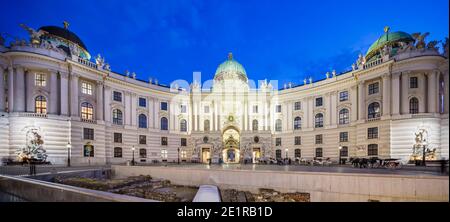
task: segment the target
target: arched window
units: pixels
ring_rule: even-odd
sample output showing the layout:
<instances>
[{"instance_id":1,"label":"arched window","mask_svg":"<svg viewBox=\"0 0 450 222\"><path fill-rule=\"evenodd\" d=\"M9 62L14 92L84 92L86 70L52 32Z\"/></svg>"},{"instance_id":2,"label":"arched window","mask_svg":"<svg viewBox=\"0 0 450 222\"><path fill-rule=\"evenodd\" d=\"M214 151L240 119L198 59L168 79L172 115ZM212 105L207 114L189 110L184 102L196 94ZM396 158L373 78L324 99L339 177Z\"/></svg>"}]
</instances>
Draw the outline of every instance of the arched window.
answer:
<instances>
[{"instance_id":1,"label":"arched window","mask_svg":"<svg viewBox=\"0 0 450 222\"><path fill-rule=\"evenodd\" d=\"M277 149L276 152L276 159L281 159L282 158L282 154L281 149Z\"/></svg>"},{"instance_id":2,"label":"arched window","mask_svg":"<svg viewBox=\"0 0 450 222\"><path fill-rule=\"evenodd\" d=\"M349 110L345 108L339 111L339 124L348 124L349 122Z\"/></svg>"},{"instance_id":3,"label":"arched window","mask_svg":"<svg viewBox=\"0 0 450 222\"><path fill-rule=\"evenodd\" d=\"M414 97L410 99L409 104L409 110L410 114L415 114L419 113L419 102L417 98L415 97Z\"/></svg>"},{"instance_id":4,"label":"arched window","mask_svg":"<svg viewBox=\"0 0 450 222\"><path fill-rule=\"evenodd\" d=\"M138 120L139 124L139 128L147 128L147 116L144 114L140 114L138 118L139 122Z\"/></svg>"},{"instance_id":5,"label":"arched window","mask_svg":"<svg viewBox=\"0 0 450 222\"><path fill-rule=\"evenodd\" d=\"M368 147L368 156L377 156L378 154L378 145L376 144L369 144Z\"/></svg>"},{"instance_id":6,"label":"arched window","mask_svg":"<svg viewBox=\"0 0 450 222\"><path fill-rule=\"evenodd\" d=\"M281 119L277 119L275 125L275 131L277 132L281 132L282 130L282 123Z\"/></svg>"},{"instance_id":7,"label":"arched window","mask_svg":"<svg viewBox=\"0 0 450 222\"><path fill-rule=\"evenodd\" d=\"M204 120L204 131L210 131L210 121L208 120Z\"/></svg>"},{"instance_id":8,"label":"arched window","mask_svg":"<svg viewBox=\"0 0 450 222\"><path fill-rule=\"evenodd\" d=\"M379 118L380 116L380 104L378 102L374 102L370 104L369 103L368 110L368 119Z\"/></svg>"},{"instance_id":9,"label":"arched window","mask_svg":"<svg viewBox=\"0 0 450 222\"><path fill-rule=\"evenodd\" d=\"M316 113L315 120L315 128L318 128L323 127L323 115L322 113L318 113L317 115Z\"/></svg>"},{"instance_id":10,"label":"arched window","mask_svg":"<svg viewBox=\"0 0 450 222\"><path fill-rule=\"evenodd\" d=\"M294 152L294 156L297 160L297 158L301 158L301 150L299 149L295 149Z\"/></svg>"},{"instance_id":11,"label":"arched window","mask_svg":"<svg viewBox=\"0 0 450 222\"><path fill-rule=\"evenodd\" d=\"M122 158L122 148L118 147L115 147L114 150L114 158Z\"/></svg>"},{"instance_id":12,"label":"arched window","mask_svg":"<svg viewBox=\"0 0 450 222\"><path fill-rule=\"evenodd\" d=\"M124 124L123 123L123 116L122 111L118 109L114 109L113 112L113 124L120 125Z\"/></svg>"},{"instance_id":13,"label":"arched window","mask_svg":"<svg viewBox=\"0 0 450 222\"><path fill-rule=\"evenodd\" d=\"M294 130L302 129L301 128L301 117L295 117L294 122Z\"/></svg>"},{"instance_id":14,"label":"arched window","mask_svg":"<svg viewBox=\"0 0 450 222\"><path fill-rule=\"evenodd\" d=\"M347 146L343 146L340 150L340 156L343 157L348 157L348 147Z\"/></svg>"},{"instance_id":15,"label":"arched window","mask_svg":"<svg viewBox=\"0 0 450 222\"><path fill-rule=\"evenodd\" d=\"M168 119L166 117L162 117L160 120L160 126L161 130L168 130Z\"/></svg>"},{"instance_id":16,"label":"arched window","mask_svg":"<svg viewBox=\"0 0 450 222\"><path fill-rule=\"evenodd\" d=\"M140 149L139 150L139 157L142 158L146 158L147 156L147 154L146 149L142 148Z\"/></svg>"},{"instance_id":17,"label":"arched window","mask_svg":"<svg viewBox=\"0 0 450 222\"><path fill-rule=\"evenodd\" d=\"M259 126L258 122L259 121L255 119L255 120L252 121L252 130L254 131L258 131Z\"/></svg>"},{"instance_id":18,"label":"arched window","mask_svg":"<svg viewBox=\"0 0 450 222\"><path fill-rule=\"evenodd\" d=\"M84 157L94 157L94 146L90 144L86 144L85 146L84 144Z\"/></svg>"},{"instance_id":19,"label":"arched window","mask_svg":"<svg viewBox=\"0 0 450 222\"><path fill-rule=\"evenodd\" d=\"M45 97L40 95L35 98L35 111L36 113L45 114L47 113L47 102Z\"/></svg>"},{"instance_id":20,"label":"arched window","mask_svg":"<svg viewBox=\"0 0 450 222\"><path fill-rule=\"evenodd\" d=\"M187 132L187 121L184 119L183 118L180 122L180 131L183 132Z\"/></svg>"},{"instance_id":21,"label":"arched window","mask_svg":"<svg viewBox=\"0 0 450 222\"><path fill-rule=\"evenodd\" d=\"M93 120L93 105L87 102L83 102L81 105L81 118L87 120Z\"/></svg>"}]
</instances>

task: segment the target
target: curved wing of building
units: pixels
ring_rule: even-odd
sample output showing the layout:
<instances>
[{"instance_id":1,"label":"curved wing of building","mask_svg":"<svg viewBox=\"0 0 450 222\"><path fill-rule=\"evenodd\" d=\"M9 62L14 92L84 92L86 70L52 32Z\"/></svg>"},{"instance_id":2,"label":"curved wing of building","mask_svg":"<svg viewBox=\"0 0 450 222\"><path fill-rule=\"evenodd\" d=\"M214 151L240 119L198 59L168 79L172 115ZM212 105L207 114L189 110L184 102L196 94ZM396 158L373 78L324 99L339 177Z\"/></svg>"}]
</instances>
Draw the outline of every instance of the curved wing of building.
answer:
<instances>
[{"instance_id":1,"label":"curved wing of building","mask_svg":"<svg viewBox=\"0 0 450 222\"><path fill-rule=\"evenodd\" d=\"M449 152L448 120L449 100L448 39L441 54L433 41L425 44L425 35L385 31L364 56L360 55L350 71L338 74L334 71L321 81L305 80L297 86L291 83L279 88L276 80L255 81L230 53L218 67L209 89L197 82L173 83L168 87L154 80L142 81L133 73L122 74L111 71L110 65L99 55L92 61L86 46L76 34L68 30L68 23L63 27L45 26L37 30L22 25L30 34L30 41L14 41L8 46L4 46L4 39L0 38L0 158L13 159L35 158L65 165L69 152L72 163L81 164L121 163L135 158L136 162L185 161L212 163L258 162L273 159L329 159L336 162L339 158L364 157L397 158L408 160L419 158L420 150L426 145L428 159L448 158Z\"/></svg>"}]
</instances>

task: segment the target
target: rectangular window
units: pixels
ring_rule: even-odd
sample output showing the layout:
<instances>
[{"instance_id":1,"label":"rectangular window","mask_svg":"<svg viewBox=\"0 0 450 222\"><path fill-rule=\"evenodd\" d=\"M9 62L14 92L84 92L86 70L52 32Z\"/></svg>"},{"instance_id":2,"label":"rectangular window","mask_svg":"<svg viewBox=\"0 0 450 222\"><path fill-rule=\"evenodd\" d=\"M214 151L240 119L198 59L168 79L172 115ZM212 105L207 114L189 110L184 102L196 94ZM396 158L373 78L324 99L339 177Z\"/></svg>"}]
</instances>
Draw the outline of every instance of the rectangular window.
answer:
<instances>
[{"instance_id":1,"label":"rectangular window","mask_svg":"<svg viewBox=\"0 0 450 222\"><path fill-rule=\"evenodd\" d=\"M294 105L294 110L301 110L301 102L297 101L299 102L295 102Z\"/></svg>"},{"instance_id":2,"label":"rectangular window","mask_svg":"<svg viewBox=\"0 0 450 222\"><path fill-rule=\"evenodd\" d=\"M35 76L35 85L38 86L45 87L46 85L46 74L42 73L36 73Z\"/></svg>"},{"instance_id":3,"label":"rectangular window","mask_svg":"<svg viewBox=\"0 0 450 222\"><path fill-rule=\"evenodd\" d=\"M122 158L122 148L118 147L115 147L114 150L114 157L117 158Z\"/></svg>"},{"instance_id":4,"label":"rectangular window","mask_svg":"<svg viewBox=\"0 0 450 222\"><path fill-rule=\"evenodd\" d=\"M418 77L410 77L410 88L418 88Z\"/></svg>"},{"instance_id":5,"label":"rectangular window","mask_svg":"<svg viewBox=\"0 0 450 222\"><path fill-rule=\"evenodd\" d=\"M340 151L340 156L343 157L348 157L348 147L347 146L343 146Z\"/></svg>"},{"instance_id":6,"label":"rectangular window","mask_svg":"<svg viewBox=\"0 0 450 222\"><path fill-rule=\"evenodd\" d=\"M204 113L209 113L209 106L204 106Z\"/></svg>"},{"instance_id":7,"label":"rectangular window","mask_svg":"<svg viewBox=\"0 0 450 222\"><path fill-rule=\"evenodd\" d=\"M168 138L166 137L161 137L161 145L167 146L168 144Z\"/></svg>"},{"instance_id":8,"label":"rectangular window","mask_svg":"<svg viewBox=\"0 0 450 222\"><path fill-rule=\"evenodd\" d=\"M276 138L276 146L281 146L281 138Z\"/></svg>"},{"instance_id":9,"label":"rectangular window","mask_svg":"<svg viewBox=\"0 0 450 222\"><path fill-rule=\"evenodd\" d=\"M301 136L295 136L295 143L293 144L297 145L301 145Z\"/></svg>"},{"instance_id":10,"label":"rectangular window","mask_svg":"<svg viewBox=\"0 0 450 222\"><path fill-rule=\"evenodd\" d=\"M340 136L339 141L342 142L348 142L348 132L340 132Z\"/></svg>"},{"instance_id":11,"label":"rectangular window","mask_svg":"<svg viewBox=\"0 0 450 222\"><path fill-rule=\"evenodd\" d=\"M281 113L281 105L276 105L276 113Z\"/></svg>"},{"instance_id":12,"label":"rectangular window","mask_svg":"<svg viewBox=\"0 0 450 222\"><path fill-rule=\"evenodd\" d=\"M94 129L88 128L84 128L83 131L84 139L87 140L94 140Z\"/></svg>"},{"instance_id":13,"label":"rectangular window","mask_svg":"<svg viewBox=\"0 0 450 222\"><path fill-rule=\"evenodd\" d=\"M122 93L120 92L114 91L113 94L113 100L119 102L123 101L122 100Z\"/></svg>"},{"instance_id":14,"label":"rectangular window","mask_svg":"<svg viewBox=\"0 0 450 222\"><path fill-rule=\"evenodd\" d=\"M315 144L322 144L323 142L323 135L321 134L317 135L315 137Z\"/></svg>"},{"instance_id":15,"label":"rectangular window","mask_svg":"<svg viewBox=\"0 0 450 222\"><path fill-rule=\"evenodd\" d=\"M315 99L315 106L318 107L323 105L323 98L321 97L319 97Z\"/></svg>"},{"instance_id":16,"label":"rectangular window","mask_svg":"<svg viewBox=\"0 0 450 222\"><path fill-rule=\"evenodd\" d=\"M141 97L139 99L139 106L142 107L146 107L146 99Z\"/></svg>"},{"instance_id":17,"label":"rectangular window","mask_svg":"<svg viewBox=\"0 0 450 222\"><path fill-rule=\"evenodd\" d=\"M319 157L319 158L323 157L323 152L322 148L316 148L315 151L315 157Z\"/></svg>"},{"instance_id":18,"label":"rectangular window","mask_svg":"<svg viewBox=\"0 0 450 222\"><path fill-rule=\"evenodd\" d=\"M368 156L377 156L378 154L378 145L376 144L369 144L368 147Z\"/></svg>"},{"instance_id":19,"label":"rectangular window","mask_svg":"<svg viewBox=\"0 0 450 222\"><path fill-rule=\"evenodd\" d=\"M122 133L114 133L114 143L122 143Z\"/></svg>"},{"instance_id":20,"label":"rectangular window","mask_svg":"<svg viewBox=\"0 0 450 222\"><path fill-rule=\"evenodd\" d=\"M181 157L182 159L186 159L187 157L187 152L185 150L181 150L183 151L180 151Z\"/></svg>"},{"instance_id":21,"label":"rectangular window","mask_svg":"<svg viewBox=\"0 0 450 222\"><path fill-rule=\"evenodd\" d=\"M160 109L166 111L168 110L168 103L166 102L161 102L160 105Z\"/></svg>"},{"instance_id":22,"label":"rectangular window","mask_svg":"<svg viewBox=\"0 0 450 222\"><path fill-rule=\"evenodd\" d=\"M375 83L369 84L368 90L368 94L370 95L375 94L379 92L379 83L377 82Z\"/></svg>"},{"instance_id":23,"label":"rectangular window","mask_svg":"<svg viewBox=\"0 0 450 222\"><path fill-rule=\"evenodd\" d=\"M371 127L373 128L368 128L368 139L373 139L378 138L378 127Z\"/></svg>"},{"instance_id":24,"label":"rectangular window","mask_svg":"<svg viewBox=\"0 0 450 222\"><path fill-rule=\"evenodd\" d=\"M144 135L139 135L139 144L146 144L147 143L146 136Z\"/></svg>"},{"instance_id":25,"label":"rectangular window","mask_svg":"<svg viewBox=\"0 0 450 222\"><path fill-rule=\"evenodd\" d=\"M180 108L180 112L183 113L187 113L187 106L185 105L181 105Z\"/></svg>"},{"instance_id":26,"label":"rectangular window","mask_svg":"<svg viewBox=\"0 0 450 222\"><path fill-rule=\"evenodd\" d=\"M258 105L254 105L253 108L253 113L258 113Z\"/></svg>"},{"instance_id":27,"label":"rectangular window","mask_svg":"<svg viewBox=\"0 0 450 222\"><path fill-rule=\"evenodd\" d=\"M187 146L187 139L185 138L181 138L181 146Z\"/></svg>"},{"instance_id":28,"label":"rectangular window","mask_svg":"<svg viewBox=\"0 0 450 222\"><path fill-rule=\"evenodd\" d=\"M340 91L339 98L340 102L347 101L348 99L348 91L342 91L341 93Z\"/></svg>"},{"instance_id":29,"label":"rectangular window","mask_svg":"<svg viewBox=\"0 0 450 222\"><path fill-rule=\"evenodd\" d=\"M92 84L86 82L82 82L82 93L88 95L92 95Z\"/></svg>"}]
</instances>

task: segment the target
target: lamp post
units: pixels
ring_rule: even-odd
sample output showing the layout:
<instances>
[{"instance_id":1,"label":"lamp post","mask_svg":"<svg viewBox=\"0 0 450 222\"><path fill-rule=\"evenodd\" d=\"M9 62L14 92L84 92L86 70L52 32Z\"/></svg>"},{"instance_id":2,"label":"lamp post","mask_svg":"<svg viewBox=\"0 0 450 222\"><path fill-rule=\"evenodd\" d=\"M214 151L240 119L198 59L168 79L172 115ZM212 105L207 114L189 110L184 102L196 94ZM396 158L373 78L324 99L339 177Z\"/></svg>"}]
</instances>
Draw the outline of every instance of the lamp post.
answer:
<instances>
[{"instance_id":1,"label":"lamp post","mask_svg":"<svg viewBox=\"0 0 450 222\"><path fill-rule=\"evenodd\" d=\"M177 148L178 154L178 164L180 164L180 147Z\"/></svg>"},{"instance_id":2,"label":"lamp post","mask_svg":"<svg viewBox=\"0 0 450 222\"><path fill-rule=\"evenodd\" d=\"M340 165L342 161L341 160L341 151L342 147L340 144L339 149L339 165Z\"/></svg>"},{"instance_id":3,"label":"lamp post","mask_svg":"<svg viewBox=\"0 0 450 222\"><path fill-rule=\"evenodd\" d=\"M285 152L286 160L288 157L288 149L286 147Z\"/></svg>"},{"instance_id":4,"label":"lamp post","mask_svg":"<svg viewBox=\"0 0 450 222\"><path fill-rule=\"evenodd\" d=\"M67 163L67 167L70 167L71 166L70 159L70 157L71 145L70 140L67 145L66 144L68 156Z\"/></svg>"},{"instance_id":5,"label":"lamp post","mask_svg":"<svg viewBox=\"0 0 450 222\"><path fill-rule=\"evenodd\" d=\"M134 154L135 148L136 147L132 146L132 163L133 167L135 165Z\"/></svg>"}]
</instances>

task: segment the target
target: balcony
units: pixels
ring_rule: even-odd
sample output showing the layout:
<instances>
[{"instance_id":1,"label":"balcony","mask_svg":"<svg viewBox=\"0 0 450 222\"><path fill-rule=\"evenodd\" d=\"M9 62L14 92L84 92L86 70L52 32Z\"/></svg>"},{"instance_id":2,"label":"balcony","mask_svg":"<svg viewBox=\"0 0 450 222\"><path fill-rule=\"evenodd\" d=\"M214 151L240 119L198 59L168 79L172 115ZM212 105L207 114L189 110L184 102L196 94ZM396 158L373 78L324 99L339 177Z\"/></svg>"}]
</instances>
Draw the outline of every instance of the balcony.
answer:
<instances>
[{"instance_id":1,"label":"balcony","mask_svg":"<svg viewBox=\"0 0 450 222\"><path fill-rule=\"evenodd\" d=\"M81 119L82 122L84 122L92 124L96 124L96 120L88 119Z\"/></svg>"},{"instance_id":2,"label":"balcony","mask_svg":"<svg viewBox=\"0 0 450 222\"><path fill-rule=\"evenodd\" d=\"M84 59L80 57L78 57L77 60L77 62L81 64L89 67L94 69L98 69L98 68L97 64L94 63Z\"/></svg>"},{"instance_id":3,"label":"balcony","mask_svg":"<svg viewBox=\"0 0 450 222\"><path fill-rule=\"evenodd\" d=\"M36 113L26 112L22 112L18 114L20 115L18 116L23 117L27 117L42 118L46 118L48 117L46 113Z\"/></svg>"},{"instance_id":4,"label":"balcony","mask_svg":"<svg viewBox=\"0 0 450 222\"><path fill-rule=\"evenodd\" d=\"M384 61L382 60L384 59L380 58L378 59L377 59L373 61L369 62L365 64L364 63L363 69L368 69L378 65L382 63Z\"/></svg>"}]
</instances>

